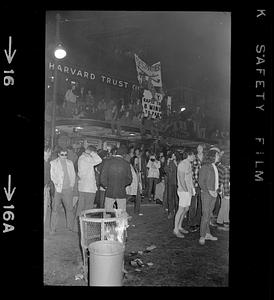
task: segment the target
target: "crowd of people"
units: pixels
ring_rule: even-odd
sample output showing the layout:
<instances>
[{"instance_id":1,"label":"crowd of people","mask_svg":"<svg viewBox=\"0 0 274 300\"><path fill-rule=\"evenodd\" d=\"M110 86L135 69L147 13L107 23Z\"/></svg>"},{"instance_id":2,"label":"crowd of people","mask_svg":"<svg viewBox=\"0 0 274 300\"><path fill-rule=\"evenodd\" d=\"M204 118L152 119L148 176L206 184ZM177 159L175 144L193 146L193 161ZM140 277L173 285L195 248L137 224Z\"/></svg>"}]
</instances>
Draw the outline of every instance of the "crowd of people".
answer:
<instances>
[{"instance_id":1,"label":"crowd of people","mask_svg":"<svg viewBox=\"0 0 274 300\"><path fill-rule=\"evenodd\" d=\"M175 111L170 109L166 95L161 102L161 119L152 117L154 116L150 113L144 116L142 102L137 92L130 95L128 99L122 97L107 99L103 97L95 97L90 89L86 90L83 86L78 87L74 84L69 87L64 96L61 103L57 106L57 113L61 116L71 118L84 118L111 122L112 134L120 135L121 131L121 125L125 125L129 124L138 127L143 137L147 133L156 138L160 135L181 138L188 136L200 138L227 139L229 135L228 131L222 131L218 129L204 111L198 105L193 111L189 108L184 111Z\"/></svg>"},{"instance_id":2,"label":"crowd of people","mask_svg":"<svg viewBox=\"0 0 274 300\"><path fill-rule=\"evenodd\" d=\"M200 245L204 244L206 240L218 240L210 232L210 226L217 226L221 230L229 230L230 171L229 160L227 155L217 147L206 148L202 143L195 149L186 148L182 151L172 150L164 150L156 153L151 149L140 148L132 146L128 149L123 144L119 148L114 147L110 150L97 150L93 145L86 145L77 152L70 146L65 148L57 147L56 152L52 154L50 149L46 147L44 154L45 184L44 193L45 198L44 211L44 221L50 207L50 233L54 234L58 226L58 207L63 204L66 213L67 229L73 231L78 231L78 217L83 210L91 209L96 207L108 209L117 208L126 211L128 202L134 201L134 211L135 215L141 215L141 203L146 199L151 203L162 205L168 219L173 219L174 228L173 233L180 239L186 234L200 230Z\"/></svg>"}]
</instances>

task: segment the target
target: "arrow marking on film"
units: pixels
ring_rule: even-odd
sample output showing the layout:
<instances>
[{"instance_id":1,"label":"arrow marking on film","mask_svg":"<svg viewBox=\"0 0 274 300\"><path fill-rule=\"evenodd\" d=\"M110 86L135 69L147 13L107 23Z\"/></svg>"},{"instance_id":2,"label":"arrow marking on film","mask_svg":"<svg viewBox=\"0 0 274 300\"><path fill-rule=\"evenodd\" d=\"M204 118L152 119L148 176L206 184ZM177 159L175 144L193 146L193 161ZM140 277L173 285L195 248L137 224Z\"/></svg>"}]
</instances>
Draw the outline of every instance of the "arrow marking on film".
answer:
<instances>
[{"instance_id":1,"label":"arrow marking on film","mask_svg":"<svg viewBox=\"0 0 274 300\"><path fill-rule=\"evenodd\" d=\"M4 50L4 51L9 64L10 64L16 52L16 50L12 51L14 52L12 54L11 51L12 38L13 37L9 36L9 50L8 54L6 50Z\"/></svg>"},{"instance_id":2,"label":"arrow marking on film","mask_svg":"<svg viewBox=\"0 0 274 300\"><path fill-rule=\"evenodd\" d=\"M9 175L8 178L8 192L5 187L4 189L5 193L8 201L10 201L15 191L16 187L13 188L12 193L11 192L11 175Z\"/></svg>"}]
</instances>

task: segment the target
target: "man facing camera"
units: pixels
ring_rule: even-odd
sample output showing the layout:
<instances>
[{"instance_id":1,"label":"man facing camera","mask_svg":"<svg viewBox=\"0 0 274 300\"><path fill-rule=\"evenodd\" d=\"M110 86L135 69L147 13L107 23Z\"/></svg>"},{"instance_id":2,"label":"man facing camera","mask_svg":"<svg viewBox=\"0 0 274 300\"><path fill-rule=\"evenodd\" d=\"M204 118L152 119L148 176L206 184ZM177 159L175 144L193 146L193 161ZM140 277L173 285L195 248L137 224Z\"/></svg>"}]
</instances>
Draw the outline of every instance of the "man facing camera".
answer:
<instances>
[{"instance_id":1,"label":"man facing camera","mask_svg":"<svg viewBox=\"0 0 274 300\"><path fill-rule=\"evenodd\" d=\"M216 164L219 161L220 157L219 151L215 150L209 150L205 157L203 164L199 172L199 179L198 179L201 190L202 215L200 229L200 235L199 244L204 245L206 240L216 241L217 237L212 236L210 232L210 218L214 208L217 196L217 191L219 187L219 177L218 170Z\"/></svg>"},{"instance_id":2,"label":"man facing camera","mask_svg":"<svg viewBox=\"0 0 274 300\"><path fill-rule=\"evenodd\" d=\"M74 166L72 161L67 159L68 154L67 150L60 148L57 150L58 157L50 162L50 175L51 179L54 184L55 188L55 194L53 199L52 208L51 225L51 229L50 233L53 234L56 230L58 219L58 214L57 210L62 200L65 209L66 215L66 219L67 227L71 232L73 229L74 216L73 211L73 189L75 182L75 173Z\"/></svg>"}]
</instances>

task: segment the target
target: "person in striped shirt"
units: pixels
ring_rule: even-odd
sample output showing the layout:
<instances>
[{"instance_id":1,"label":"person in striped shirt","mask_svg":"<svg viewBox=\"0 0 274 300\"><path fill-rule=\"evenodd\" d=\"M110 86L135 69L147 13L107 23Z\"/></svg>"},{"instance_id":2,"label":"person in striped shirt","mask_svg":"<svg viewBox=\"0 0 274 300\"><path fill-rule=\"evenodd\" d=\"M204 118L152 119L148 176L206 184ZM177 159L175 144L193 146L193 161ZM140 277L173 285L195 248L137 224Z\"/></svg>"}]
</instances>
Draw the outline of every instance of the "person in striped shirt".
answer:
<instances>
[{"instance_id":1,"label":"person in striped shirt","mask_svg":"<svg viewBox=\"0 0 274 300\"><path fill-rule=\"evenodd\" d=\"M230 195L230 168L228 158L227 156L222 155L221 160L221 161L217 167L218 169L219 175L220 181L219 179L220 192L221 200L221 204L217 219L217 223L218 229L228 231L229 229L229 217Z\"/></svg>"}]
</instances>

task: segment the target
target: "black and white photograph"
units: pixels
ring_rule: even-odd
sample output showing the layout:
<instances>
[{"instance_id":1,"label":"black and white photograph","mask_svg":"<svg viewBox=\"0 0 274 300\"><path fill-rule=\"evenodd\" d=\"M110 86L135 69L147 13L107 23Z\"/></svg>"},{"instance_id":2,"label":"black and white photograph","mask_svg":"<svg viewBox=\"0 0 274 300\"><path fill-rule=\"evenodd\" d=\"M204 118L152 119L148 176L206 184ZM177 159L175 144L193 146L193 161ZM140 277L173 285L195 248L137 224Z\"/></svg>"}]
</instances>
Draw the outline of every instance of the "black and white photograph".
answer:
<instances>
[{"instance_id":1,"label":"black and white photograph","mask_svg":"<svg viewBox=\"0 0 274 300\"><path fill-rule=\"evenodd\" d=\"M55 12L51 11L46 13L46 52L45 105L44 272L45 285L119 286L228 286L229 262L230 147L230 66L231 44L231 14L227 12L207 12L67 11Z\"/></svg>"},{"instance_id":2,"label":"black and white photograph","mask_svg":"<svg viewBox=\"0 0 274 300\"><path fill-rule=\"evenodd\" d=\"M129 9L125 7L102 9L92 7L84 9L68 9L59 5L58 10L25 6L21 8L5 3L1 20L1 85L2 113L1 118L2 156L0 177L2 229L1 238L3 286L10 294L18 290L23 294L72 289L66 287L85 287L89 294L100 290L87 288L100 287L112 292L112 287L142 288L153 288L153 292L173 289L181 291L184 298L189 291L192 298L197 291L204 297L250 298L271 299L272 250L272 159L273 147L272 100L273 10L262 6L242 9L237 7L164 9L158 7ZM122 293L118 288L116 295L127 297L132 293Z\"/></svg>"}]
</instances>

